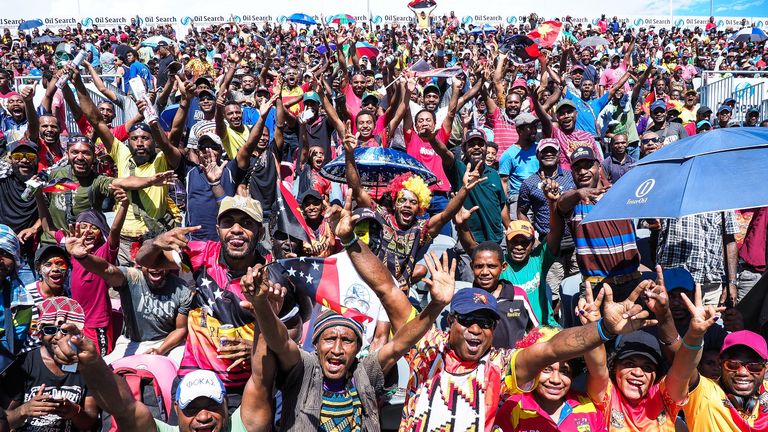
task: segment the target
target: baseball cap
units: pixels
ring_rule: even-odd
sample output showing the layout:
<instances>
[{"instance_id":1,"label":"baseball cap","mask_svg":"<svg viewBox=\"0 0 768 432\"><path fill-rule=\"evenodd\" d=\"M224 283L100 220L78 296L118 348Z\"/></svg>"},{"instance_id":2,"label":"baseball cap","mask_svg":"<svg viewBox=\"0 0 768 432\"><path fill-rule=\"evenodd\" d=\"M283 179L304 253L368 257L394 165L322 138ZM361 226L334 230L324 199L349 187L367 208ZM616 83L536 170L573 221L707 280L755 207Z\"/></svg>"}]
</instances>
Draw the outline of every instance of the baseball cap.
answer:
<instances>
[{"instance_id":1,"label":"baseball cap","mask_svg":"<svg viewBox=\"0 0 768 432\"><path fill-rule=\"evenodd\" d=\"M380 73L376 73L374 76L375 79L383 79L383 75Z\"/></svg>"},{"instance_id":2,"label":"baseball cap","mask_svg":"<svg viewBox=\"0 0 768 432\"><path fill-rule=\"evenodd\" d=\"M198 137L198 147L202 146L201 145L200 143L205 139L209 139L210 140L214 143L221 147L223 146L221 138L216 134L212 132L206 132Z\"/></svg>"},{"instance_id":3,"label":"baseball cap","mask_svg":"<svg viewBox=\"0 0 768 432\"><path fill-rule=\"evenodd\" d=\"M570 100L568 99L563 99L558 102L558 103L556 107L556 112L560 111L560 109L567 106L575 110L576 108L575 104Z\"/></svg>"},{"instance_id":4,"label":"baseball cap","mask_svg":"<svg viewBox=\"0 0 768 432\"><path fill-rule=\"evenodd\" d=\"M768 348L765 339L758 334L747 330L742 330L731 333L726 336L720 351L721 356L728 349L738 346L744 346L752 350L764 360L768 360Z\"/></svg>"},{"instance_id":5,"label":"baseball cap","mask_svg":"<svg viewBox=\"0 0 768 432\"><path fill-rule=\"evenodd\" d=\"M267 87L263 86L259 86L256 90L255 94L256 93L267 93L268 96L270 93L269 89Z\"/></svg>"},{"instance_id":6,"label":"baseball cap","mask_svg":"<svg viewBox=\"0 0 768 432\"><path fill-rule=\"evenodd\" d=\"M428 93L435 93L439 96L441 94L440 90L438 86L430 83L424 87L423 92L422 90L422 95L426 95Z\"/></svg>"},{"instance_id":7,"label":"baseball cap","mask_svg":"<svg viewBox=\"0 0 768 432\"><path fill-rule=\"evenodd\" d=\"M731 112L732 110L732 108L728 105L724 105L726 104L719 106L717 112L718 114L724 111Z\"/></svg>"},{"instance_id":8,"label":"baseball cap","mask_svg":"<svg viewBox=\"0 0 768 432\"><path fill-rule=\"evenodd\" d=\"M206 85L211 88L213 88L214 87L210 79L206 77L198 77L194 82L195 86L200 85Z\"/></svg>"},{"instance_id":9,"label":"baseball cap","mask_svg":"<svg viewBox=\"0 0 768 432\"><path fill-rule=\"evenodd\" d=\"M578 71L584 72L584 67L578 64L575 65L574 64L570 70L571 73Z\"/></svg>"},{"instance_id":10,"label":"baseball cap","mask_svg":"<svg viewBox=\"0 0 768 432\"><path fill-rule=\"evenodd\" d=\"M729 97L730 98L726 98L723 102L724 106L726 104L732 103L734 103L737 101L733 98Z\"/></svg>"},{"instance_id":11,"label":"baseball cap","mask_svg":"<svg viewBox=\"0 0 768 432\"><path fill-rule=\"evenodd\" d=\"M663 269L663 277L666 290L669 291L676 289L682 289L686 291L693 292L695 287L695 283L690 273L687 269L680 267Z\"/></svg>"},{"instance_id":12,"label":"baseball cap","mask_svg":"<svg viewBox=\"0 0 768 432\"><path fill-rule=\"evenodd\" d=\"M227 196L222 201L217 216L217 220L221 218L221 216L227 212L236 210L243 212L252 218L257 222L262 223L263 221L263 211L260 202L249 197L235 196Z\"/></svg>"},{"instance_id":13,"label":"baseball cap","mask_svg":"<svg viewBox=\"0 0 768 432\"><path fill-rule=\"evenodd\" d=\"M517 78L512 84L511 89L517 88L519 87L526 88L527 90L527 85L525 80L521 78Z\"/></svg>"},{"instance_id":14,"label":"baseball cap","mask_svg":"<svg viewBox=\"0 0 768 432\"><path fill-rule=\"evenodd\" d=\"M12 153L20 147L27 147L31 149L35 152L39 149L38 145L34 142L26 138L21 139L13 142L9 144L8 149L8 153Z\"/></svg>"},{"instance_id":15,"label":"baseball cap","mask_svg":"<svg viewBox=\"0 0 768 432\"><path fill-rule=\"evenodd\" d=\"M510 222L510 223L506 231L506 238L509 240L513 239L516 236L521 235L529 239L533 239L535 235L533 226L530 222L521 220L514 220Z\"/></svg>"},{"instance_id":16,"label":"baseball cap","mask_svg":"<svg viewBox=\"0 0 768 432\"><path fill-rule=\"evenodd\" d=\"M51 244L47 244L41 243L41 246L36 250L34 260L35 265L39 264L42 259L47 257L52 254L57 254L65 257L66 260L69 261L69 255L65 249L59 246Z\"/></svg>"},{"instance_id":17,"label":"baseball cap","mask_svg":"<svg viewBox=\"0 0 768 432\"><path fill-rule=\"evenodd\" d=\"M464 141L465 143L470 141L473 139L480 139L484 142L487 142L487 138L486 134L482 130L472 128L474 129L470 129L465 133L464 137Z\"/></svg>"},{"instance_id":18,"label":"baseball cap","mask_svg":"<svg viewBox=\"0 0 768 432\"><path fill-rule=\"evenodd\" d=\"M199 397L206 397L220 404L224 402L226 391L223 383L213 371L207 370L196 370L183 377L178 386L175 397L177 402L183 410L192 402Z\"/></svg>"},{"instance_id":19,"label":"baseball cap","mask_svg":"<svg viewBox=\"0 0 768 432\"><path fill-rule=\"evenodd\" d=\"M318 191L312 188L305 190L302 194L300 194L298 198L298 202L299 204L303 204L304 200L309 197L313 197L318 200L322 201L322 197Z\"/></svg>"},{"instance_id":20,"label":"baseball cap","mask_svg":"<svg viewBox=\"0 0 768 432\"><path fill-rule=\"evenodd\" d=\"M497 319L500 318L497 308L497 303L496 299L491 293L479 288L472 287L459 290L455 293L451 302L450 309L451 313L458 314L469 314L480 311L487 311Z\"/></svg>"},{"instance_id":21,"label":"baseball cap","mask_svg":"<svg viewBox=\"0 0 768 432\"><path fill-rule=\"evenodd\" d=\"M536 151L539 152L543 151L546 148L553 148L559 153L560 148L557 140L553 138L542 138L537 145Z\"/></svg>"},{"instance_id":22,"label":"baseball cap","mask_svg":"<svg viewBox=\"0 0 768 432\"><path fill-rule=\"evenodd\" d=\"M711 129L711 122L710 122L707 120L702 120L697 123L696 124L696 129L699 130L705 127L707 127Z\"/></svg>"},{"instance_id":23,"label":"baseball cap","mask_svg":"<svg viewBox=\"0 0 768 432\"><path fill-rule=\"evenodd\" d=\"M684 93L687 97L687 95L698 95L698 92L695 90L690 89L692 90L688 90Z\"/></svg>"},{"instance_id":24,"label":"baseball cap","mask_svg":"<svg viewBox=\"0 0 768 432\"><path fill-rule=\"evenodd\" d=\"M700 107L697 111L697 115L703 115L708 113L712 113L712 111L709 107L705 106L700 106Z\"/></svg>"},{"instance_id":25,"label":"baseball cap","mask_svg":"<svg viewBox=\"0 0 768 432\"><path fill-rule=\"evenodd\" d=\"M373 92L367 92L365 93L364 93L362 99L361 97L361 101L364 101L369 98L375 98L375 99L377 102L378 103L380 99L377 93Z\"/></svg>"},{"instance_id":26,"label":"baseball cap","mask_svg":"<svg viewBox=\"0 0 768 432\"><path fill-rule=\"evenodd\" d=\"M320 97L317 93L313 91L309 91L304 94L303 100L304 102L311 101L315 102L319 104L321 103Z\"/></svg>"},{"instance_id":27,"label":"baseball cap","mask_svg":"<svg viewBox=\"0 0 768 432\"><path fill-rule=\"evenodd\" d=\"M622 360L634 355L639 355L652 361L658 366L662 364L663 359L658 339L647 332L643 331L636 331L626 335L622 335L617 338L616 345L617 359Z\"/></svg>"},{"instance_id":28,"label":"baseball cap","mask_svg":"<svg viewBox=\"0 0 768 432\"><path fill-rule=\"evenodd\" d=\"M759 115L760 111L759 108L755 107L750 107L746 112L747 114L754 113L758 113Z\"/></svg>"},{"instance_id":29,"label":"baseball cap","mask_svg":"<svg viewBox=\"0 0 768 432\"><path fill-rule=\"evenodd\" d=\"M590 147L582 146L574 150L570 157L572 165L579 161L584 160L590 160L594 161L596 158L593 151Z\"/></svg>"},{"instance_id":30,"label":"baseball cap","mask_svg":"<svg viewBox=\"0 0 768 432\"><path fill-rule=\"evenodd\" d=\"M652 112L657 109L661 108L665 110L666 112L667 108L667 103L663 100L655 100L650 106L650 111Z\"/></svg>"},{"instance_id":31,"label":"baseball cap","mask_svg":"<svg viewBox=\"0 0 768 432\"><path fill-rule=\"evenodd\" d=\"M533 124L537 123L539 121L536 116L529 112L523 112L514 118L515 127L519 127L524 125Z\"/></svg>"},{"instance_id":32,"label":"baseball cap","mask_svg":"<svg viewBox=\"0 0 768 432\"><path fill-rule=\"evenodd\" d=\"M215 93L211 90L207 89L204 89L198 92L198 99L204 94L205 94L214 99L216 99L216 97Z\"/></svg>"}]
</instances>

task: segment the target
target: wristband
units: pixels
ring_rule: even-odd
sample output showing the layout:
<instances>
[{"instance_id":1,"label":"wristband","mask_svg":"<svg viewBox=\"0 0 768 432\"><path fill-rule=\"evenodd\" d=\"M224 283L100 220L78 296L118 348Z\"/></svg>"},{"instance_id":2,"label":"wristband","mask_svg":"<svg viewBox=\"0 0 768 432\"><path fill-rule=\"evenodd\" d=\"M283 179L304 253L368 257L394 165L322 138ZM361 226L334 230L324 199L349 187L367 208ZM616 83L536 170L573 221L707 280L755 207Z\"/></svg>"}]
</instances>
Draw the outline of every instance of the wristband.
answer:
<instances>
[{"instance_id":1,"label":"wristband","mask_svg":"<svg viewBox=\"0 0 768 432\"><path fill-rule=\"evenodd\" d=\"M356 243L359 239L358 235L356 233L349 242L344 243L344 241L342 244L345 249L346 249L350 247Z\"/></svg>"},{"instance_id":2,"label":"wristband","mask_svg":"<svg viewBox=\"0 0 768 432\"><path fill-rule=\"evenodd\" d=\"M688 349L693 351L697 351L703 349L704 345L703 342L699 345L691 345L687 343L686 343L684 339L681 340L682 346L683 346Z\"/></svg>"},{"instance_id":3,"label":"wristband","mask_svg":"<svg viewBox=\"0 0 768 432\"><path fill-rule=\"evenodd\" d=\"M597 327L598 333L600 337L603 342L606 342L616 337L603 330L603 318L600 318L597 322Z\"/></svg>"},{"instance_id":4,"label":"wristband","mask_svg":"<svg viewBox=\"0 0 768 432\"><path fill-rule=\"evenodd\" d=\"M738 280L734 279L733 280L729 280L729 285L738 285Z\"/></svg>"},{"instance_id":5,"label":"wristband","mask_svg":"<svg viewBox=\"0 0 768 432\"><path fill-rule=\"evenodd\" d=\"M214 182L208 182L209 186L217 186L221 184L220 180L218 180Z\"/></svg>"},{"instance_id":6,"label":"wristband","mask_svg":"<svg viewBox=\"0 0 768 432\"><path fill-rule=\"evenodd\" d=\"M665 346L670 346L681 340L681 338L679 334L678 334L674 340L668 343L660 339L660 338L658 339L661 344Z\"/></svg>"}]
</instances>

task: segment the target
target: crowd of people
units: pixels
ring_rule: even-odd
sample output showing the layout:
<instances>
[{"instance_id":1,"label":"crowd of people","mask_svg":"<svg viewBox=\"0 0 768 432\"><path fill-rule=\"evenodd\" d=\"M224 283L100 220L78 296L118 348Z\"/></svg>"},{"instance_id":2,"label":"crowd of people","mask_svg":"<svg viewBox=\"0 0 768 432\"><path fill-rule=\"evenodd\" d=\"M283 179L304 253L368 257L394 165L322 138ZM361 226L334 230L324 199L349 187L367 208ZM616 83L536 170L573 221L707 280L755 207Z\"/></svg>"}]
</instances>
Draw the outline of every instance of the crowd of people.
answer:
<instances>
[{"instance_id":1,"label":"crowd of people","mask_svg":"<svg viewBox=\"0 0 768 432\"><path fill-rule=\"evenodd\" d=\"M229 24L192 28L183 36L169 26L74 27L3 32L0 44L0 431L120 430L125 431L535 431L768 431L768 393L763 382L768 362L766 338L750 330L736 306L765 273L768 209L727 210L674 219L620 220L581 223L609 188L646 156L687 137L729 127L768 127L767 113L729 98L705 107L694 83L706 70L719 75L768 70L768 46L763 42L737 42L712 20L703 28L633 28L602 15L596 25L546 20L533 14L518 24L478 30L455 17L417 8L410 24ZM369 152L418 162L419 171L393 163L376 168L387 180L371 185ZM166 383L158 368L125 367L133 357L172 364L172 383ZM333 286L325 267L358 274L362 284ZM561 300L569 280L579 285L573 305ZM529 35L533 44L521 47L508 45L515 35ZM328 174L333 161L342 178Z\"/></svg>"}]
</instances>

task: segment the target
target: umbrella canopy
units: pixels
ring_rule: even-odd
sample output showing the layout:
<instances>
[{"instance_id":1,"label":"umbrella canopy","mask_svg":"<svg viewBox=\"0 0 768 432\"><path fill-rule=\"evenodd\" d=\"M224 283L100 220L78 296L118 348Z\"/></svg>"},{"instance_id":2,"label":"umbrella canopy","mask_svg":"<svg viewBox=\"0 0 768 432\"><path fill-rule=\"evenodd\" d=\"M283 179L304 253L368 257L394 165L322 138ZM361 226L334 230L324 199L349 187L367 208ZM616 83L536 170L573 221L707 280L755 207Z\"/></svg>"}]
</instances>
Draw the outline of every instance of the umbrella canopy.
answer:
<instances>
[{"instance_id":1,"label":"umbrella canopy","mask_svg":"<svg viewBox=\"0 0 768 432\"><path fill-rule=\"evenodd\" d=\"M768 39L768 35L762 30L758 28L744 28L735 33L732 37L733 40L737 42L759 42L764 41Z\"/></svg>"},{"instance_id":2,"label":"umbrella canopy","mask_svg":"<svg viewBox=\"0 0 768 432\"><path fill-rule=\"evenodd\" d=\"M43 35L35 38L31 41L35 44L52 44L62 42L66 39L64 39L58 36Z\"/></svg>"},{"instance_id":3,"label":"umbrella canopy","mask_svg":"<svg viewBox=\"0 0 768 432\"><path fill-rule=\"evenodd\" d=\"M413 0L408 3L408 7L415 9L430 8L436 6L436 1L434 0Z\"/></svg>"},{"instance_id":4,"label":"umbrella canopy","mask_svg":"<svg viewBox=\"0 0 768 432\"><path fill-rule=\"evenodd\" d=\"M496 32L497 30L495 27L490 24L487 23L481 26L477 27L476 27L470 31L471 34L492 33Z\"/></svg>"},{"instance_id":5,"label":"umbrella canopy","mask_svg":"<svg viewBox=\"0 0 768 432\"><path fill-rule=\"evenodd\" d=\"M370 59L375 59L379 53L379 49L367 42L361 41L362 42L357 42L355 46L358 57L366 56Z\"/></svg>"},{"instance_id":6,"label":"umbrella canopy","mask_svg":"<svg viewBox=\"0 0 768 432\"><path fill-rule=\"evenodd\" d=\"M163 41L169 45L175 45L175 42L171 39L164 36L159 35L157 36L153 36L148 38L141 42L141 46L146 46L154 48L158 45L159 42Z\"/></svg>"},{"instance_id":7,"label":"umbrella canopy","mask_svg":"<svg viewBox=\"0 0 768 432\"><path fill-rule=\"evenodd\" d=\"M354 17L348 14L338 14L331 17L330 18L330 22L336 24L342 25L349 24L354 24L356 21Z\"/></svg>"},{"instance_id":8,"label":"umbrella canopy","mask_svg":"<svg viewBox=\"0 0 768 432\"><path fill-rule=\"evenodd\" d=\"M587 216L582 223L609 220L644 218L676 218L710 212L768 206L768 188L764 186L768 181L764 162L768 156L768 128L724 128L686 138L668 145L641 160L606 192Z\"/></svg>"},{"instance_id":9,"label":"umbrella canopy","mask_svg":"<svg viewBox=\"0 0 768 432\"><path fill-rule=\"evenodd\" d=\"M294 13L287 18L291 22L308 25L316 25L317 23L313 17L306 14L300 13Z\"/></svg>"},{"instance_id":10,"label":"umbrella canopy","mask_svg":"<svg viewBox=\"0 0 768 432\"><path fill-rule=\"evenodd\" d=\"M22 21L19 25L18 29L21 30L28 30L43 26L44 24L42 20L38 19L36 19L32 20Z\"/></svg>"},{"instance_id":11,"label":"umbrella canopy","mask_svg":"<svg viewBox=\"0 0 768 432\"><path fill-rule=\"evenodd\" d=\"M594 47L604 45L609 45L609 41L603 37L597 36L592 36L579 41L579 46L584 47Z\"/></svg>"},{"instance_id":12,"label":"umbrella canopy","mask_svg":"<svg viewBox=\"0 0 768 432\"><path fill-rule=\"evenodd\" d=\"M315 48L318 53L321 54L325 54L327 50L325 45L324 44L320 44ZM336 49L336 45L332 43L329 42L328 45L330 49L330 50L335 51Z\"/></svg>"},{"instance_id":13,"label":"umbrella canopy","mask_svg":"<svg viewBox=\"0 0 768 432\"><path fill-rule=\"evenodd\" d=\"M420 176L429 184L437 183L437 177L415 158L403 152L387 148L374 147L370 148L356 148L354 154L362 185L366 187L386 187L394 178L403 173L410 172ZM345 155L342 154L324 166L320 171L320 175L329 180L341 183L346 183L346 168Z\"/></svg>"}]
</instances>

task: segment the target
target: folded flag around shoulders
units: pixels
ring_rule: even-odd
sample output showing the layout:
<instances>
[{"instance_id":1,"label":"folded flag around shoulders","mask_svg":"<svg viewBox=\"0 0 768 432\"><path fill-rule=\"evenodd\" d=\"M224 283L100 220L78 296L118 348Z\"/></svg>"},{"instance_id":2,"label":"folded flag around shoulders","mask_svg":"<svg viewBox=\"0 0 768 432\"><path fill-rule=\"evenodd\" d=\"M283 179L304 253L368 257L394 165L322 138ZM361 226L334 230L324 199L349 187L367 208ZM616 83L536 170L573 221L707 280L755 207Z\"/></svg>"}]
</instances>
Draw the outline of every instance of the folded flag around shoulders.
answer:
<instances>
[{"instance_id":1,"label":"folded flag around shoulders","mask_svg":"<svg viewBox=\"0 0 768 432\"><path fill-rule=\"evenodd\" d=\"M271 280L280 279L273 277L278 275L287 280L297 289L314 298L317 303L346 317L362 323L369 322L377 319L378 311L381 307L379 299L363 281L355 270L346 251L326 258L304 257L284 259L278 260L269 266Z\"/></svg>"},{"instance_id":2,"label":"folded flag around shoulders","mask_svg":"<svg viewBox=\"0 0 768 432\"><path fill-rule=\"evenodd\" d=\"M42 192L47 193L54 193L75 190L80 187L80 183L72 180L68 178L59 178L51 180L42 187Z\"/></svg>"},{"instance_id":3,"label":"folded flag around shoulders","mask_svg":"<svg viewBox=\"0 0 768 432\"><path fill-rule=\"evenodd\" d=\"M307 242L315 239L313 232L307 225L296 199L282 182L278 178L277 185L277 207L276 211L277 223L277 229L282 232L287 234L292 237Z\"/></svg>"},{"instance_id":4,"label":"folded flag around shoulders","mask_svg":"<svg viewBox=\"0 0 768 432\"><path fill-rule=\"evenodd\" d=\"M528 36L533 39L538 41L540 46L549 48L553 46L558 37L563 24L558 21L546 21L539 26L539 27L528 33Z\"/></svg>"}]
</instances>

